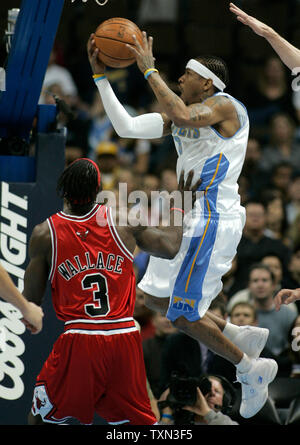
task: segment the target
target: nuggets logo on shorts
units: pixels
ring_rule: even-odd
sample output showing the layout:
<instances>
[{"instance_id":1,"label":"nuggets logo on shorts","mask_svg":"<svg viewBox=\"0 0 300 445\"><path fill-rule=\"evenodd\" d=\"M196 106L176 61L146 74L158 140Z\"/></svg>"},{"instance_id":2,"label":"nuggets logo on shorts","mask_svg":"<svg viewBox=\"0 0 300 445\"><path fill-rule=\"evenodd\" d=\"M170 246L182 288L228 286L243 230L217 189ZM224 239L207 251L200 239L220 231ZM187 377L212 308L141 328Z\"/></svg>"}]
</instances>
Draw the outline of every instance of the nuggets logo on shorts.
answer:
<instances>
[{"instance_id":1,"label":"nuggets logo on shorts","mask_svg":"<svg viewBox=\"0 0 300 445\"><path fill-rule=\"evenodd\" d=\"M178 296L174 296L172 306L172 308L178 310L186 312L193 312L196 300L195 299L191 299L183 298Z\"/></svg>"}]
</instances>

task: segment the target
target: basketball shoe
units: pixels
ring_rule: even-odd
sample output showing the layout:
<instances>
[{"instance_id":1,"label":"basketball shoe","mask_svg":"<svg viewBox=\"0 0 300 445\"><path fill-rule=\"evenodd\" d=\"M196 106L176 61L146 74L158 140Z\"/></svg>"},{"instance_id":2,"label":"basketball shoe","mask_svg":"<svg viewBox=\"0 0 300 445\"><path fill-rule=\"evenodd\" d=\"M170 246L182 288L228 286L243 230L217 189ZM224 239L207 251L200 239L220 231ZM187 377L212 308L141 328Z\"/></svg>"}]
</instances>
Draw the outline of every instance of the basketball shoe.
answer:
<instances>
[{"instance_id":1,"label":"basketball shoe","mask_svg":"<svg viewBox=\"0 0 300 445\"><path fill-rule=\"evenodd\" d=\"M240 326L238 334L234 337L233 343L242 351L247 354L248 357L253 358L258 358L266 343L269 335L269 331L268 329L251 326Z\"/></svg>"},{"instance_id":2,"label":"basketball shoe","mask_svg":"<svg viewBox=\"0 0 300 445\"><path fill-rule=\"evenodd\" d=\"M269 359L259 358L251 360L251 366L248 372L242 373L237 371L237 381L241 383L242 391L242 398L240 408L241 417L248 418L252 417L260 411L266 402L268 397L268 386L274 379L278 370L278 366L275 360Z\"/></svg>"}]
</instances>

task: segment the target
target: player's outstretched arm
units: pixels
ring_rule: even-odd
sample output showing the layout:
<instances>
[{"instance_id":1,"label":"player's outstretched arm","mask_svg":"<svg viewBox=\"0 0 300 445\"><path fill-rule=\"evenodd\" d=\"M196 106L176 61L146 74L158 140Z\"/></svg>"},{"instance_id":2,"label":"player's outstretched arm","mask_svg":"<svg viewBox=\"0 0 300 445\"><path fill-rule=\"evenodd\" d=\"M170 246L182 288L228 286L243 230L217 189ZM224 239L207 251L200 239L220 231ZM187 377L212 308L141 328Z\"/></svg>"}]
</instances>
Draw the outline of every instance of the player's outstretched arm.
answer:
<instances>
[{"instance_id":1,"label":"player's outstretched arm","mask_svg":"<svg viewBox=\"0 0 300 445\"><path fill-rule=\"evenodd\" d=\"M117 134L121 137L125 138L148 139L154 139L162 137L164 135L170 134L170 128L171 122L165 115L158 113L149 113L134 117L130 116L129 114L117 98L109 82L104 73L106 68L104 64L100 60L98 56L100 50L95 46L94 34L91 34L87 46L88 57L94 75L94 79L102 100L103 106Z\"/></svg>"},{"instance_id":2,"label":"player's outstretched arm","mask_svg":"<svg viewBox=\"0 0 300 445\"><path fill-rule=\"evenodd\" d=\"M7 272L0 264L0 296L6 301L10 303L20 310L24 318L23 321L29 330L34 334L36 334L42 330L42 324L43 312L41 308L37 306L33 303L27 301L14 284Z\"/></svg>"},{"instance_id":3,"label":"player's outstretched arm","mask_svg":"<svg viewBox=\"0 0 300 445\"><path fill-rule=\"evenodd\" d=\"M275 30L264 23L249 15L239 8L233 3L230 3L230 11L234 13L239 21L252 29L256 34L265 38L271 45L281 59L291 70L296 67L300 66L300 50L295 47L277 33Z\"/></svg>"},{"instance_id":4,"label":"player's outstretched arm","mask_svg":"<svg viewBox=\"0 0 300 445\"><path fill-rule=\"evenodd\" d=\"M275 297L274 298L275 307L277 311L279 310L281 305L283 304L287 305L297 300L300 300L300 288L298 288L293 290L289 289L283 289L277 293Z\"/></svg>"}]
</instances>

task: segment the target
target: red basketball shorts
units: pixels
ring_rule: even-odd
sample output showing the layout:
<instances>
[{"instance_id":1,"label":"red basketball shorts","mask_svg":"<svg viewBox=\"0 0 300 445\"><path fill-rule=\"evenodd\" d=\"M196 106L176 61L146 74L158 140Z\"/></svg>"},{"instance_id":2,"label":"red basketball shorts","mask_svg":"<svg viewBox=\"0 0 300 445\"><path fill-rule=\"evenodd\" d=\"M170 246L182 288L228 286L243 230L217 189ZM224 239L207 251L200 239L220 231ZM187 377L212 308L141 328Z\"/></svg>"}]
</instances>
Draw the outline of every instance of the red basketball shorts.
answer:
<instances>
[{"instance_id":1,"label":"red basketball shorts","mask_svg":"<svg viewBox=\"0 0 300 445\"><path fill-rule=\"evenodd\" d=\"M61 335L56 342L37 379L34 391L32 413L41 415L45 422L56 423L67 423L67 418L76 418L83 424L92 424L95 412L109 423L118 424L145 425L151 425L155 423L156 419L151 409L146 386L146 377L140 336L139 331L135 330L131 332L112 335L97 335L73 333L67 332Z\"/></svg>"}]
</instances>

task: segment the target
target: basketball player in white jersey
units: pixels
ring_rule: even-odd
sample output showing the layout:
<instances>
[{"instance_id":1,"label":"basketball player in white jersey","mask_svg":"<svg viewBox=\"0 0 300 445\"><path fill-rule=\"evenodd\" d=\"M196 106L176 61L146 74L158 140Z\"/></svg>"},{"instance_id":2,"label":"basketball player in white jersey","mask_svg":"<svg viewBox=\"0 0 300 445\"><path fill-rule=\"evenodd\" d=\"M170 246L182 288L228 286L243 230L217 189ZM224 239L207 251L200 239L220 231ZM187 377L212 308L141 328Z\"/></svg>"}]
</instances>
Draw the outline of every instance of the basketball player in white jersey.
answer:
<instances>
[{"instance_id":1,"label":"basketball player in white jersey","mask_svg":"<svg viewBox=\"0 0 300 445\"><path fill-rule=\"evenodd\" d=\"M199 190L202 194L193 210L186 214L184 220L185 228L180 250L172 262L151 258L146 272L139 286L146 294L147 305L153 309L167 313L167 317L182 331L205 344L210 349L236 365L238 381L242 384L242 400L240 412L243 417L252 417L262 408L268 397L268 384L275 378L278 367L274 360L258 358L267 340L268 330L250 327L241 328L221 320L208 311L211 302L218 294L222 287L221 277L229 270L242 234L245 218L245 211L240 205L237 181L243 165L249 130L249 122L245 107L228 94L223 93L227 80L227 72L224 62L217 58L209 59L205 58L191 59L187 64L184 75L179 79L181 98L172 92L160 76L154 65L152 50L152 38L143 33L143 44L131 49L136 58L137 64L155 94L163 113L151 113L131 118L117 99L104 73L105 65L100 61L92 33L88 43L88 54L94 77L106 112L119 136L130 138L154 139L172 133L178 154L177 175L182 171L194 170L194 180L201 178L202 182Z\"/></svg>"}]
</instances>

